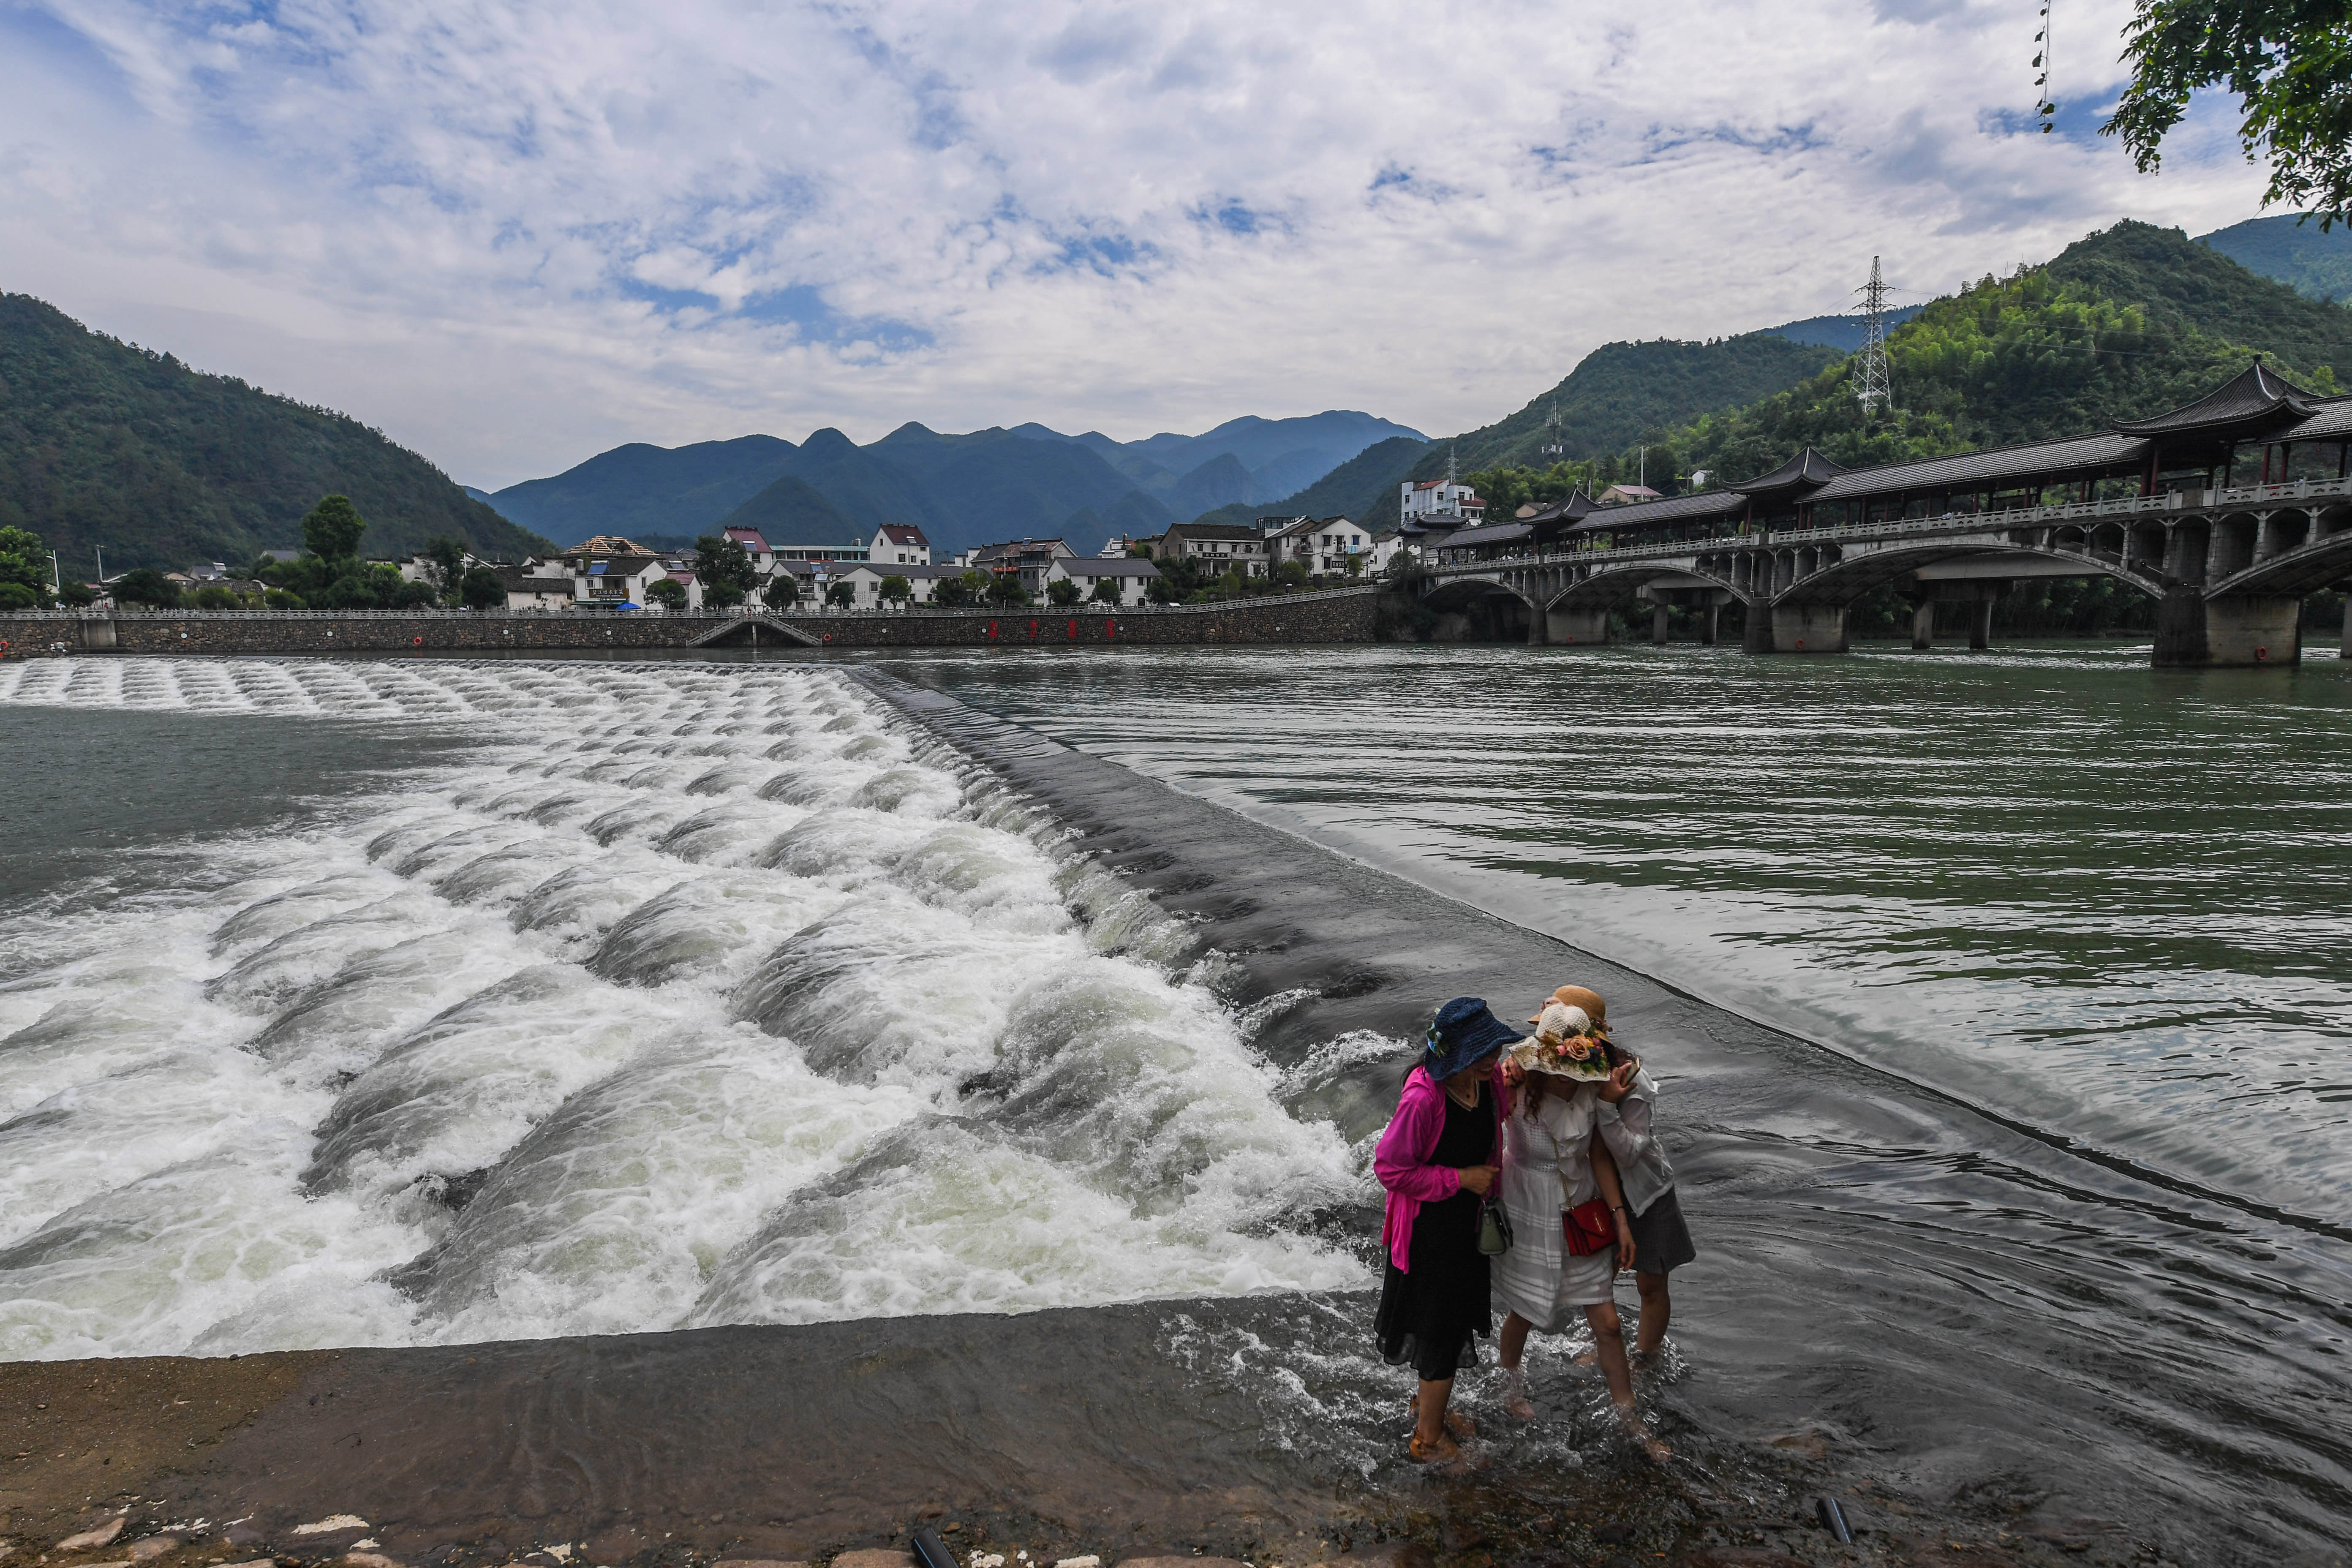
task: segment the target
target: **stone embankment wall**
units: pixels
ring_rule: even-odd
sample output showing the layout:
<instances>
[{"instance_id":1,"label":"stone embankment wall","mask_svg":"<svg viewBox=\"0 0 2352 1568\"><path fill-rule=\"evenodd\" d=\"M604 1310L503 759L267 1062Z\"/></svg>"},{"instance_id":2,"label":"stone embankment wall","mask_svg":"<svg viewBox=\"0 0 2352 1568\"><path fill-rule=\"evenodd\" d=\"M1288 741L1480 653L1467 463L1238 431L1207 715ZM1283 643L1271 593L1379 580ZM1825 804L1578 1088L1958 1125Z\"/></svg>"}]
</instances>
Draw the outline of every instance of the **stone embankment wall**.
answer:
<instances>
[{"instance_id":1,"label":"stone embankment wall","mask_svg":"<svg viewBox=\"0 0 2352 1568\"><path fill-rule=\"evenodd\" d=\"M320 654L416 652L628 653L688 647L719 630L728 648L751 645L753 623L737 616L573 614L273 615L264 612L79 617L56 615L0 616L0 639L12 645L6 658L38 657L54 651L142 654ZM1105 612L1102 607L1028 607L1006 613L935 611L801 613L776 617L781 624L830 648L949 646L1318 644L1372 641L1380 589L1364 589L1244 601L1228 605ZM762 622L756 641L763 650L803 646Z\"/></svg>"}]
</instances>

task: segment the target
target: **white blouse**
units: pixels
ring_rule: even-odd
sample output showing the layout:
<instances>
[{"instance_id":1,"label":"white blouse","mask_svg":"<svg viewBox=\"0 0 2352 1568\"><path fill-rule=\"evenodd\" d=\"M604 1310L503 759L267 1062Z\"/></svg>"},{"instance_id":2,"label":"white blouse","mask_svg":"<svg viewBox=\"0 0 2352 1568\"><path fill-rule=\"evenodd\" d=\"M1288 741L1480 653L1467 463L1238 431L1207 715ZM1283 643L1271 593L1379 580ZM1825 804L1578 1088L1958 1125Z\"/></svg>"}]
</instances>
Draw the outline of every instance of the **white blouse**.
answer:
<instances>
[{"instance_id":1,"label":"white blouse","mask_svg":"<svg viewBox=\"0 0 2352 1568\"><path fill-rule=\"evenodd\" d=\"M1584 1083L1567 1095L1547 1094L1534 1118L1518 1110L1505 1121L1505 1153L1500 1177L1504 1201L1517 1226L1521 1215L1554 1215L1549 1228L1558 1229L1557 1214L1591 1201L1598 1191L1591 1163L1591 1141L1598 1121L1598 1085Z\"/></svg>"}]
</instances>

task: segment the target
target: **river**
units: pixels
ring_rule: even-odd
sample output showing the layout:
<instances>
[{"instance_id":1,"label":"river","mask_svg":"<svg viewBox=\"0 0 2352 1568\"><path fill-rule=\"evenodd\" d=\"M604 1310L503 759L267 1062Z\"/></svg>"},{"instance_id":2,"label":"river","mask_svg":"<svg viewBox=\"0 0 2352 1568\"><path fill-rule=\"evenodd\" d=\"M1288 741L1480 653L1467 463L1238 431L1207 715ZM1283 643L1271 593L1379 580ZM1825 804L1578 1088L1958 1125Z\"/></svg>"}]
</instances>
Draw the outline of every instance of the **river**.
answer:
<instances>
[{"instance_id":1,"label":"river","mask_svg":"<svg viewBox=\"0 0 2352 1568\"><path fill-rule=\"evenodd\" d=\"M929 656L772 664L82 659L0 666L0 749L16 771L0 875L0 1357L43 1358L483 1341L1223 1298L1265 1310L1217 1330L1179 1310L1125 1352L1264 1394L1288 1461L1385 1475L1390 1373L1330 1326L1369 1310L1370 1147L1418 1017L1454 977L1511 1003L1573 976L1601 982L1660 1075L1702 1261L1678 1279L1675 1348L1654 1408L1685 1444L1811 1434L1924 1493L2168 1519L2181 1561L2255 1561L2317 1548L2352 1511L2347 952L2347 671L2165 674L2104 648L1760 661L1726 651L1335 648ZM1608 1447L1591 1381L1547 1347L1538 1381L1568 1424L1528 1451L1571 1462Z\"/></svg>"}]
</instances>

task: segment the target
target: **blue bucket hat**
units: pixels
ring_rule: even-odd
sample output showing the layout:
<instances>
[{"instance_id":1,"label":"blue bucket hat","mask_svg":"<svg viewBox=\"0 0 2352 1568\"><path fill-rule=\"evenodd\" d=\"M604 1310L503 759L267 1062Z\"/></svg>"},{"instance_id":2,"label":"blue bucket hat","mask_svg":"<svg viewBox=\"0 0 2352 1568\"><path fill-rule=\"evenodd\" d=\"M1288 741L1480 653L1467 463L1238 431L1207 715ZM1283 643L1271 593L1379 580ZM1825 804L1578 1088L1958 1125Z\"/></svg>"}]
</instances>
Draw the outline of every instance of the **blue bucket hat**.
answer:
<instances>
[{"instance_id":1,"label":"blue bucket hat","mask_svg":"<svg viewBox=\"0 0 2352 1568\"><path fill-rule=\"evenodd\" d=\"M1484 999L1465 996L1450 1000L1439 1008L1426 1037L1423 1063L1432 1079L1443 1079L1517 1042L1523 1035L1494 1016Z\"/></svg>"}]
</instances>

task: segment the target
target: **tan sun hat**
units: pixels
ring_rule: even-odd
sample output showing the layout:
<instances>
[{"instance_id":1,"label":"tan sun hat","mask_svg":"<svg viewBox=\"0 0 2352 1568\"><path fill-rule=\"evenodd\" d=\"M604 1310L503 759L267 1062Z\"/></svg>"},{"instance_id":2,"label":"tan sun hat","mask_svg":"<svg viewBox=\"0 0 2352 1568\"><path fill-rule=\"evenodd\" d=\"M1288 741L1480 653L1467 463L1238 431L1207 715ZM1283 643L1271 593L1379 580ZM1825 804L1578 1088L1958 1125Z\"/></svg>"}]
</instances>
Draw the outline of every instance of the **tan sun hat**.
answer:
<instances>
[{"instance_id":1,"label":"tan sun hat","mask_svg":"<svg viewBox=\"0 0 2352 1568\"><path fill-rule=\"evenodd\" d=\"M1587 1015L1590 1026L1607 1030L1605 1000L1598 993L1588 988L1571 985L1564 985L1556 989L1544 1006L1558 1004L1580 1009ZM1541 1016L1540 1009L1538 1015L1527 1020L1531 1024L1538 1022Z\"/></svg>"},{"instance_id":2,"label":"tan sun hat","mask_svg":"<svg viewBox=\"0 0 2352 1568\"><path fill-rule=\"evenodd\" d=\"M1582 1008L1551 1002L1538 1015L1536 1034L1507 1053L1523 1070L1565 1078L1578 1081L1601 1081L1609 1078L1610 1067L1605 1047L1590 1034L1593 1023Z\"/></svg>"}]
</instances>

